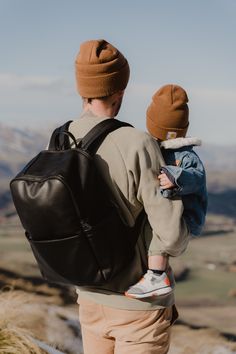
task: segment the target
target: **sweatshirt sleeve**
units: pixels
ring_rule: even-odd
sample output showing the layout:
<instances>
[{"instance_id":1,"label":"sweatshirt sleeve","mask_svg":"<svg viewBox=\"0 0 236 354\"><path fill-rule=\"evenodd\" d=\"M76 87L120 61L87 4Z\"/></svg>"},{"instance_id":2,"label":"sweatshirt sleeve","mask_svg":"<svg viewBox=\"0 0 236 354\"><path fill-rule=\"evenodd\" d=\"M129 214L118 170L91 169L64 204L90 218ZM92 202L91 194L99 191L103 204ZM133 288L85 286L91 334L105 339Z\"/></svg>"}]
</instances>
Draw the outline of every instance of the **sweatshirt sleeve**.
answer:
<instances>
[{"instance_id":1,"label":"sweatshirt sleeve","mask_svg":"<svg viewBox=\"0 0 236 354\"><path fill-rule=\"evenodd\" d=\"M147 133L146 137L137 151L136 150L134 165L130 172L133 173L133 177L136 189L138 201L143 205L153 232L153 237L157 238L158 249L159 254L167 254L171 256L178 256L186 249L189 239L188 231L184 220L182 216L183 212L183 206L181 198L169 199L161 197L159 180L157 179L161 166L163 166L164 162L159 146L156 143Z\"/></svg>"}]
</instances>

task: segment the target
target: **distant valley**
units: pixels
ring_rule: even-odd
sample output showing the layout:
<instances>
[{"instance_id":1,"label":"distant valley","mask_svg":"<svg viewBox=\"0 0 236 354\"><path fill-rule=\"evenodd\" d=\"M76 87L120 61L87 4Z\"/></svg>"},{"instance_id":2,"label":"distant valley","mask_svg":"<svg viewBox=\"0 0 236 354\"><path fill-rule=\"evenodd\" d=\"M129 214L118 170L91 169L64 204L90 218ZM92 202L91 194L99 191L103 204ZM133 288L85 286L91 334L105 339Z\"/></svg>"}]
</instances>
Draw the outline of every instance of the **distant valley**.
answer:
<instances>
[{"instance_id":1,"label":"distant valley","mask_svg":"<svg viewBox=\"0 0 236 354\"><path fill-rule=\"evenodd\" d=\"M45 148L50 137L50 133L35 131L28 129L12 128L6 125L0 124L0 215L5 215L5 213L11 213L13 209L9 188L9 180L35 155L41 150ZM206 165L209 196L209 212L219 215L225 215L236 219L236 146L203 145L195 150Z\"/></svg>"}]
</instances>

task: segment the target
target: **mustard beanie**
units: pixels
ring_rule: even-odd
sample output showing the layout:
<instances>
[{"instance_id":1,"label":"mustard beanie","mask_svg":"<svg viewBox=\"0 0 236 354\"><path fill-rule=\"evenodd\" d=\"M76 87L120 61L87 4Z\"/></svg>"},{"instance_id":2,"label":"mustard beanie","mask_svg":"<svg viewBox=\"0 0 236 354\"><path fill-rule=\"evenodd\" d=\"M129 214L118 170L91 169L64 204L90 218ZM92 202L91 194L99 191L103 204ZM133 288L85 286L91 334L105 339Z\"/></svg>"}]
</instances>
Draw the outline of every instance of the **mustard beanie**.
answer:
<instances>
[{"instance_id":1,"label":"mustard beanie","mask_svg":"<svg viewBox=\"0 0 236 354\"><path fill-rule=\"evenodd\" d=\"M152 102L147 110L146 119L146 125L148 130L151 135L158 139L163 140L180 137L185 137L189 124L188 118L189 114L188 105L187 106L188 99L187 94L185 90L179 86L175 85L165 85L156 92L152 98Z\"/></svg>"},{"instance_id":2,"label":"mustard beanie","mask_svg":"<svg viewBox=\"0 0 236 354\"><path fill-rule=\"evenodd\" d=\"M75 62L77 87L80 95L86 98L95 98L106 97L126 88L129 78L129 65L125 57L113 45L102 39L100 40L93 40L87 41L81 44L80 49Z\"/></svg>"}]
</instances>

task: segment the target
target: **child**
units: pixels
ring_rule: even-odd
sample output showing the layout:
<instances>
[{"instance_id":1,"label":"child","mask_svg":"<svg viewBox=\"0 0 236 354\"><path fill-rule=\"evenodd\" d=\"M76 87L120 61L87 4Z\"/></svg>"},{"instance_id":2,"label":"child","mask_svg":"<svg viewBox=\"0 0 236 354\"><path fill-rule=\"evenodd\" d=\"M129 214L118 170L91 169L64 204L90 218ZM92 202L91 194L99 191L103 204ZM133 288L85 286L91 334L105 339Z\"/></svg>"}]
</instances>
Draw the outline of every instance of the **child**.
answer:
<instances>
[{"instance_id":1,"label":"child","mask_svg":"<svg viewBox=\"0 0 236 354\"><path fill-rule=\"evenodd\" d=\"M152 98L152 102L147 110L147 128L149 132L157 141L161 148L166 165L162 167L159 176L161 194L166 198L173 198L176 196L181 196L183 201L184 209L183 215L191 234L195 236L200 234L205 221L207 205L206 177L204 167L199 157L193 150L193 146L201 145L201 140L194 138L187 138L185 137L189 124L188 118L189 112L187 103L188 99L186 92L180 87L176 85L166 85L156 92ZM168 265L168 255L159 254L157 247L155 247L155 240L153 237L148 246L148 271L140 281L129 288L124 295L136 298L143 298L155 295L162 295L172 291L173 285L166 272Z\"/></svg>"}]
</instances>

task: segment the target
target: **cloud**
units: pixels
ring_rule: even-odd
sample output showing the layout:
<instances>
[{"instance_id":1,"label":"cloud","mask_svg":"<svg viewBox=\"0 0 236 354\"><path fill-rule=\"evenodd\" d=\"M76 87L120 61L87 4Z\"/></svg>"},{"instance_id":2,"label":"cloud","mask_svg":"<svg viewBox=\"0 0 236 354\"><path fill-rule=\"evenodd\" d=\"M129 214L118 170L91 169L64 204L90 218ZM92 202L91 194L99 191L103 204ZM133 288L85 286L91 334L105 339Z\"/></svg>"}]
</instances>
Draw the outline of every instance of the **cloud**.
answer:
<instances>
[{"instance_id":1,"label":"cloud","mask_svg":"<svg viewBox=\"0 0 236 354\"><path fill-rule=\"evenodd\" d=\"M75 83L71 82L67 79L58 76L26 75L20 75L12 73L0 73L0 91L5 90L16 91L22 90L47 92L58 93L69 95L74 95L75 91ZM187 87L186 89L191 100L203 100L218 101L224 103L231 103L236 101L236 90L229 89L205 88ZM127 94L137 99L142 97L144 100L151 99L152 95L162 86L161 82L156 84L132 82L128 85Z\"/></svg>"},{"instance_id":2,"label":"cloud","mask_svg":"<svg viewBox=\"0 0 236 354\"><path fill-rule=\"evenodd\" d=\"M222 104L227 103L235 105L236 97L236 89L220 88L222 89L214 88L210 88L184 87L188 94L190 101L204 101L204 103L207 101L212 102L217 102L218 104ZM156 85L145 83L133 83L128 86L129 93L133 96L147 98L151 99L152 95L164 84L157 83Z\"/></svg>"},{"instance_id":3,"label":"cloud","mask_svg":"<svg viewBox=\"0 0 236 354\"><path fill-rule=\"evenodd\" d=\"M63 92L67 91L68 94L70 92L69 87L72 85L64 79L60 77L29 75L19 75L11 73L0 73L0 90L4 89L5 90L7 89L12 91L17 90L29 90L42 91Z\"/></svg>"},{"instance_id":4,"label":"cloud","mask_svg":"<svg viewBox=\"0 0 236 354\"><path fill-rule=\"evenodd\" d=\"M129 93L136 96L146 96L152 94L157 90L159 86L147 83L131 83L128 87Z\"/></svg>"},{"instance_id":5,"label":"cloud","mask_svg":"<svg viewBox=\"0 0 236 354\"><path fill-rule=\"evenodd\" d=\"M201 88L191 89L191 95L194 100L195 95L198 100L210 101L214 101L218 103L218 104L227 103L231 103L235 104L236 98L236 90L231 89L227 89Z\"/></svg>"},{"instance_id":6,"label":"cloud","mask_svg":"<svg viewBox=\"0 0 236 354\"><path fill-rule=\"evenodd\" d=\"M17 75L10 73L0 73L0 94L1 98L0 117L0 121L9 122L20 125L36 125L41 127L43 121L46 127L51 122L65 121L67 119L73 119L78 116L81 109L81 100L76 92L74 80L70 77L29 75ZM187 85L183 87L188 91L191 123L190 130L190 135L199 136L204 140L213 142L220 141L229 143L235 141L235 112L236 90L225 87L205 87L189 86ZM145 122L146 110L151 101L153 95L156 90L163 85L163 82L152 83L131 81L128 85L121 111L120 119L131 123L140 129L145 130ZM222 117L224 117L224 125L231 128L222 137Z\"/></svg>"}]
</instances>

